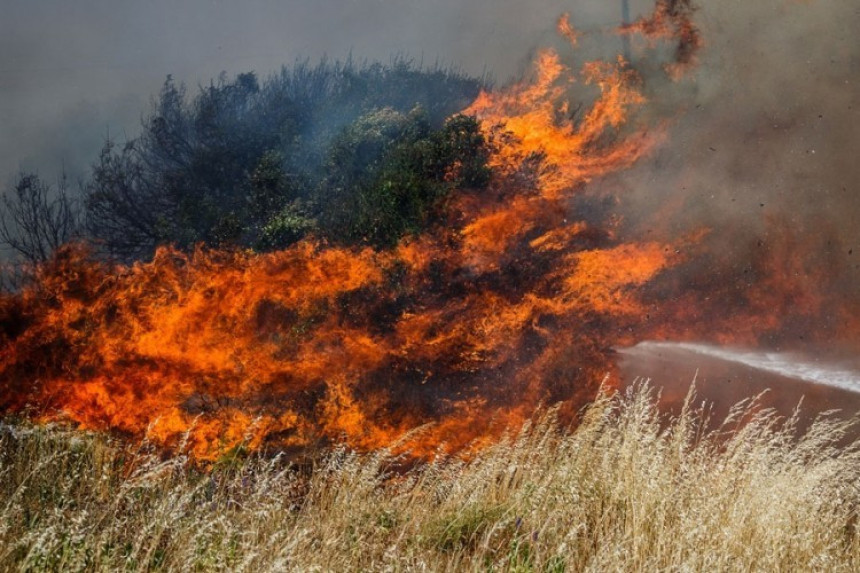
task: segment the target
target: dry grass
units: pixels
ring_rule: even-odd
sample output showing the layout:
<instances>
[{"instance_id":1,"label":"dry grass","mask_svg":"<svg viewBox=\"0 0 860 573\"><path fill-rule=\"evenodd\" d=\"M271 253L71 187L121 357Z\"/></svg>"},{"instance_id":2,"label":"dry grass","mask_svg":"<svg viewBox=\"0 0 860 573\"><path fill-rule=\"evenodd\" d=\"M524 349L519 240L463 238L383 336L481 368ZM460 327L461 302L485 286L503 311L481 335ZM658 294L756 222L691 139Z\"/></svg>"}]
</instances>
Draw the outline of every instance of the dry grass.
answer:
<instances>
[{"instance_id":1,"label":"dry grass","mask_svg":"<svg viewBox=\"0 0 860 573\"><path fill-rule=\"evenodd\" d=\"M717 432L705 432L702 413L689 410L669 424L661 423L648 389L622 397L603 396L586 412L582 423L574 432L561 432L550 415L517 437L486 450L469 462L444 460L403 473L391 472L395 460L384 452L360 455L341 450L328 454L311 468L297 468L280 459L234 456L207 473L197 471L180 455L163 462L143 449L130 453L104 437L18 423L0 429L0 566L1 570L294 570L298 571L399 570L465 571L690 570L843 571L860 569L860 540L855 529L860 490L858 448L836 446L848 430L846 423L824 419L798 438L792 420L780 422L773 414L742 408Z\"/></svg>"}]
</instances>

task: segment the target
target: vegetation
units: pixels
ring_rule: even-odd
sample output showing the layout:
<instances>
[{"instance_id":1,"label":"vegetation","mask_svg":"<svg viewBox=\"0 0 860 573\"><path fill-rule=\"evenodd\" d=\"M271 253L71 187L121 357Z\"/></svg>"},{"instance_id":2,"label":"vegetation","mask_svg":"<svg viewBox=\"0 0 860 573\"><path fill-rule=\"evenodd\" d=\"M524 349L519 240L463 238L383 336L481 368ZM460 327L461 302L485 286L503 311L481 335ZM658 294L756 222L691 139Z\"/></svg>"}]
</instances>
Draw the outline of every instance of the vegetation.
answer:
<instances>
[{"instance_id":1,"label":"vegetation","mask_svg":"<svg viewBox=\"0 0 860 573\"><path fill-rule=\"evenodd\" d=\"M108 140L86 189L89 233L112 254L125 259L146 258L158 244L170 243L184 249L200 243L249 247L261 250L283 248L310 232L332 240L386 244L419 227L441 196L451 189L439 178L459 164L485 156L477 122L466 118L447 119L475 96L481 84L450 70L419 70L404 60L395 60L390 66L323 62L314 67L302 62L261 83L253 74L241 74L229 82L224 76L189 99L184 88L168 79L144 123L141 136L120 147ZM484 180L471 178L466 183L479 185Z\"/></svg>"},{"instance_id":2,"label":"vegetation","mask_svg":"<svg viewBox=\"0 0 860 573\"><path fill-rule=\"evenodd\" d=\"M329 208L320 213L322 231L329 237L347 243L368 241L378 246L388 245L407 232L418 232L425 226L432 211L450 191L459 187L483 187L488 183L487 150L476 119L458 115L447 122L440 130L432 130L426 114L418 110L406 115L387 109L364 115L344 130L333 142L325 162L327 176L323 179L320 194Z\"/></svg>"},{"instance_id":3,"label":"vegetation","mask_svg":"<svg viewBox=\"0 0 860 573\"><path fill-rule=\"evenodd\" d=\"M0 247L6 247L21 264L10 266L7 273L2 265L2 251L0 251L0 292L14 289L29 278L36 265L46 262L58 247L81 236L82 228L82 215L81 206L70 191L67 177L62 175L55 186L45 183L34 173L21 173L12 188L0 195Z\"/></svg>"},{"instance_id":4,"label":"vegetation","mask_svg":"<svg viewBox=\"0 0 860 573\"><path fill-rule=\"evenodd\" d=\"M653 394L645 389L625 396L602 396L589 407L575 431L560 431L550 415L512 439L480 451L468 461L447 459L406 470L387 452L360 454L338 450L302 465L237 449L208 471L199 471L183 456L162 460L144 446L132 453L104 436L16 423L0 429L0 570L409 570L488 571L670 570L855 571L860 565L860 540L856 527L860 491L858 446L840 447L851 424L823 418L799 437L794 420L780 421L771 413L740 406L717 431L708 431L704 413L688 409L671 423L659 418Z\"/></svg>"},{"instance_id":5,"label":"vegetation","mask_svg":"<svg viewBox=\"0 0 860 573\"><path fill-rule=\"evenodd\" d=\"M10 216L0 219L0 245L13 249L27 263L40 263L61 243L77 236L94 241L109 255L127 262L148 258L159 244L172 244L183 249L199 244L268 250L284 248L309 234L334 242L388 247L406 233L417 232L430 225L447 195L456 187L483 187L488 180L486 143L475 119L453 115L474 99L483 83L451 69L418 67L401 57L388 65L322 62L315 66L302 61L260 82L253 72L220 78L191 96L169 76L142 123L141 135L122 144L108 139L87 180L82 183L82 206L70 198L65 179L55 191L32 173L24 173L0 198Z\"/></svg>"},{"instance_id":6,"label":"vegetation","mask_svg":"<svg viewBox=\"0 0 860 573\"><path fill-rule=\"evenodd\" d=\"M0 241L13 250L28 263L35 264L47 261L54 250L75 237L80 231L80 209L69 193L68 179L63 175L59 180L56 188L45 183L34 174L21 174L11 191L0 196Z\"/></svg>"}]
</instances>

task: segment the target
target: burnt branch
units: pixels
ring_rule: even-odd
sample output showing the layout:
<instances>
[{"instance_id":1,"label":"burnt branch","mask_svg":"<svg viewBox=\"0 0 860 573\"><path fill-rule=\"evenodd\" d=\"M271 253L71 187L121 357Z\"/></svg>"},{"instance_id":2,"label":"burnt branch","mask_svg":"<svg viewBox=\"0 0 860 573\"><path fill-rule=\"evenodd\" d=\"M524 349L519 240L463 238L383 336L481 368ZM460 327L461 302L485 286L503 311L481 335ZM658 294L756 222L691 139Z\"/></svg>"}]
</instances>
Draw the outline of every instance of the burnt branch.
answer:
<instances>
[{"instance_id":1,"label":"burnt branch","mask_svg":"<svg viewBox=\"0 0 860 573\"><path fill-rule=\"evenodd\" d=\"M35 173L21 173L13 187L4 191L0 198L0 244L13 252L19 260L30 265L36 265L46 261L58 247L80 236L81 226L81 211L79 203L69 194L68 180L65 174L61 175L55 188L44 182Z\"/></svg>"}]
</instances>

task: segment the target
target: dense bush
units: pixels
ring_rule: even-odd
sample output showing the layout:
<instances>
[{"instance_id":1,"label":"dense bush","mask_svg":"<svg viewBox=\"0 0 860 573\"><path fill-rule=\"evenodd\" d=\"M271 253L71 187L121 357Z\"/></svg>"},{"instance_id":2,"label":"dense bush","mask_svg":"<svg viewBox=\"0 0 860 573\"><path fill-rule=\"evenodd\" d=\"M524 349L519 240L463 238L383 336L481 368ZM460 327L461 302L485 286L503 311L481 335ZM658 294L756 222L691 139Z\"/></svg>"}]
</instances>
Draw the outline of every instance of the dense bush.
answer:
<instances>
[{"instance_id":1,"label":"dense bush","mask_svg":"<svg viewBox=\"0 0 860 573\"><path fill-rule=\"evenodd\" d=\"M142 135L121 146L108 140L85 188L88 232L110 253L128 261L149 256L157 245L170 242L184 249L198 243L270 249L284 247L311 232L334 241L366 242L379 246L393 243L402 234L422 228L443 196L457 185L480 186L487 182L486 149L475 119L461 117L445 120L465 106L477 93L482 83L448 69L421 70L406 60L395 60L391 65L323 62L315 66L301 62L262 82L253 74L241 74L231 81L223 76L190 99L184 87L168 78L143 123Z\"/></svg>"},{"instance_id":2,"label":"dense bush","mask_svg":"<svg viewBox=\"0 0 860 573\"><path fill-rule=\"evenodd\" d=\"M318 193L328 207L319 210L321 218L320 230L327 236L345 242L368 241L379 246L384 246L406 233L420 230L439 201L454 187L484 187L488 179L485 142L475 119L463 116L454 117L438 130L433 130L426 114L417 108L407 115L386 108L361 117L343 131L331 144L325 164L326 177L321 181Z\"/></svg>"}]
</instances>

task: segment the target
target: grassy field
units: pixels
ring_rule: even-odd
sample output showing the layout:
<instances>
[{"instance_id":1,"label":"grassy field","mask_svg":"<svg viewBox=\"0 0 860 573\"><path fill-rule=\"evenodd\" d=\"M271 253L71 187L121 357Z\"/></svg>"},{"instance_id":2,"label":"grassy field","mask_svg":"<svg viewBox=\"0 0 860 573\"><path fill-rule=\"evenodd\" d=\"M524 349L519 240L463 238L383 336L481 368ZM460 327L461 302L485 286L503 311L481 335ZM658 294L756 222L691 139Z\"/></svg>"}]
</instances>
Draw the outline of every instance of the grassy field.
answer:
<instances>
[{"instance_id":1,"label":"grassy field","mask_svg":"<svg viewBox=\"0 0 860 573\"><path fill-rule=\"evenodd\" d=\"M0 430L0 570L27 570L466 571L690 570L833 571L860 569L860 537L855 529L860 495L860 455L857 448L838 445L848 430L848 423L822 419L800 437L792 422L742 405L717 431L705 431L705 413L691 408L672 422L660 421L653 393L646 389L624 396L603 396L589 408L575 431L559 429L550 412L517 436L479 453L469 461L447 459L406 470L386 451L360 455L337 449L301 466L273 456L229 456L208 471L201 471L180 454L164 461L143 445L133 451L103 436L9 421Z\"/></svg>"}]
</instances>

